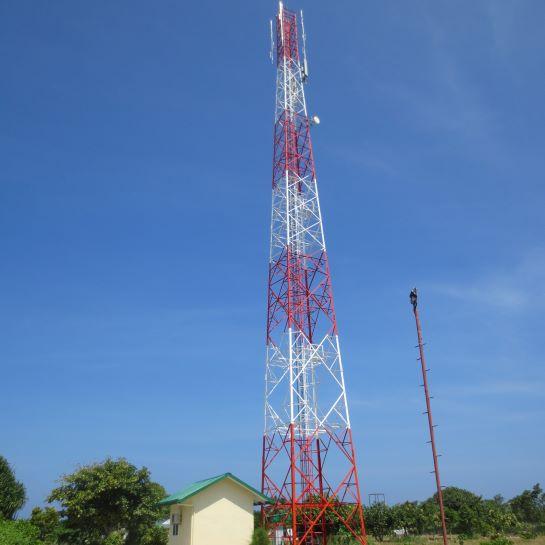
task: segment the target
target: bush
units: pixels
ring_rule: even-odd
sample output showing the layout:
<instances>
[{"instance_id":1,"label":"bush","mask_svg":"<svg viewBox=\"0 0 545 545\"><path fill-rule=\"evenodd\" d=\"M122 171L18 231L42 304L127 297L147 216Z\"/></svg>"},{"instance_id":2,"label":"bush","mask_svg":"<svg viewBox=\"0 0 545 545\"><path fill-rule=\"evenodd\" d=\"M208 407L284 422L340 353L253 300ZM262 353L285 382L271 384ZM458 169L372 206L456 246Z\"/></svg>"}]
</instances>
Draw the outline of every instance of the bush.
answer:
<instances>
[{"instance_id":1,"label":"bush","mask_svg":"<svg viewBox=\"0 0 545 545\"><path fill-rule=\"evenodd\" d=\"M480 545L513 545L513 541L504 536L496 536L488 540L482 541L481 540Z\"/></svg>"},{"instance_id":2,"label":"bush","mask_svg":"<svg viewBox=\"0 0 545 545\"><path fill-rule=\"evenodd\" d=\"M270 542L267 531L263 527L255 528L250 545L270 545Z\"/></svg>"},{"instance_id":3,"label":"bush","mask_svg":"<svg viewBox=\"0 0 545 545\"><path fill-rule=\"evenodd\" d=\"M39 531L34 525L27 521L14 521L0 520L0 545L38 545L41 543L38 541Z\"/></svg>"},{"instance_id":4,"label":"bush","mask_svg":"<svg viewBox=\"0 0 545 545\"><path fill-rule=\"evenodd\" d=\"M416 536L406 535L404 536L390 538L390 540L405 545L421 545L425 544L427 540L421 536Z\"/></svg>"},{"instance_id":5,"label":"bush","mask_svg":"<svg viewBox=\"0 0 545 545\"><path fill-rule=\"evenodd\" d=\"M328 545L351 545L353 541L349 536L343 535L335 535L330 537L328 541Z\"/></svg>"},{"instance_id":6,"label":"bush","mask_svg":"<svg viewBox=\"0 0 545 545\"><path fill-rule=\"evenodd\" d=\"M328 545L360 545L352 536L346 535L338 534L331 536L328 540ZM368 545L374 544L371 538L368 538Z\"/></svg>"},{"instance_id":7,"label":"bush","mask_svg":"<svg viewBox=\"0 0 545 545\"><path fill-rule=\"evenodd\" d=\"M519 523L516 528L516 534L520 536L521 538L526 539L532 539L536 538L538 534L534 526L527 523Z\"/></svg>"},{"instance_id":8,"label":"bush","mask_svg":"<svg viewBox=\"0 0 545 545\"><path fill-rule=\"evenodd\" d=\"M167 545L168 541L168 529L164 528L160 526L154 526L146 531L139 545Z\"/></svg>"}]
</instances>

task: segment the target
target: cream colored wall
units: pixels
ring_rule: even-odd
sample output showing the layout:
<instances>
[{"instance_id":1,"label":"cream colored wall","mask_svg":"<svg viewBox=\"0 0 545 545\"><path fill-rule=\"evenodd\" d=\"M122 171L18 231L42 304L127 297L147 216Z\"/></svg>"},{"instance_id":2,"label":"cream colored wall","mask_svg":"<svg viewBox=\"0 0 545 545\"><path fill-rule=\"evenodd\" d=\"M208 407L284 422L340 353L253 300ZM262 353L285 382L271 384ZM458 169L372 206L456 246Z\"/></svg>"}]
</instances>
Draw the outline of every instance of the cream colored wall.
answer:
<instances>
[{"instance_id":1,"label":"cream colored wall","mask_svg":"<svg viewBox=\"0 0 545 545\"><path fill-rule=\"evenodd\" d=\"M225 479L209 487L191 498L194 507L193 520L193 541L186 545L249 545L253 529L253 494L229 479Z\"/></svg>"},{"instance_id":2,"label":"cream colored wall","mask_svg":"<svg viewBox=\"0 0 545 545\"><path fill-rule=\"evenodd\" d=\"M169 528L169 532L168 545L192 545L191 537L193 521L193 509L192 505L174 505L171 506L170 515L172 521L172 515L176 513L180 515L180 519L179 534L176 536L172 535L172 524ZM188 501L187 503L189 504L192 502Z\"/></svg>"},{"instance_id":3,"label":"cream colored wall","mask_svg":"<svg viewBox=\"0 0 545 545\"><path fill-rule=\"evenodd\" d=\"M193 525L194 509L192 505L182 506L182 514L181 525L180 529L181 541L180 545L192 545L192 531ZM187 503L191 504L191 500Z\"/></svg>"}]
</instances>

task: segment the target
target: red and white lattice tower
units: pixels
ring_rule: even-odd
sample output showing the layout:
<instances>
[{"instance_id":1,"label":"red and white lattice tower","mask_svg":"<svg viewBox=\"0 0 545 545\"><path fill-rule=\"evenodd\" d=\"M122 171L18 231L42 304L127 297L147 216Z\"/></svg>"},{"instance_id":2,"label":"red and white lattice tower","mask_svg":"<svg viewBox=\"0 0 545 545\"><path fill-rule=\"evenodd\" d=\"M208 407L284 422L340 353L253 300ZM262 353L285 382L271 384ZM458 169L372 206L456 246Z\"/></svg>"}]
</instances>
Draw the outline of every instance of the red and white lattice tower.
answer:
<instances>
[{"instance_id":1,"label":"red and white lattice tower","mask_svg":"<svg viewBox=\"0 0 545 545\"><path fill-rule=\"evenodd\" d=\"M263 508L262 515L275 545L326 545L329 536L342 527L360 543L366 543L364 522L349 415L327 253L325 244L310 133L311 122L308 115L303 86L307 78L306 57L301 60L297 16L280 3L276 23L276 63L277 71L272 184L272 208L268 298L265 412L262 465L262 491L275 501Z\"/></svg>"}]
</instances>

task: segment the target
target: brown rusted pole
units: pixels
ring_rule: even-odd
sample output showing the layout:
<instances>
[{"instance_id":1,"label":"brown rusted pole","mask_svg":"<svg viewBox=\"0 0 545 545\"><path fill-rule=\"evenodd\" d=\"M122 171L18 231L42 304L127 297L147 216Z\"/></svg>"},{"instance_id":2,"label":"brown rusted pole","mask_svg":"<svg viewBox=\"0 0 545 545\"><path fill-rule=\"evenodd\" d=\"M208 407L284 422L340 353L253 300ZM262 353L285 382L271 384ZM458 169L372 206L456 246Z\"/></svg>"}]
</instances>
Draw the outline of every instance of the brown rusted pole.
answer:
<instances>
[{"instance_id":1,"label":"brown rusted pole","mask_svg":"<svg viewBox=\"0 0 545 545\"><path fill-rule=\"evenodd\" d=\"M412 305L416 323L418 342L419 353L422 373L426 404L426 411L428 422L430 438L430 442L432 451L437 492L442 527L443 541L444 545L448 545L448 540L445 516L442 491L439 469L438 457L436 449L434 428L427 376L428 370L426 366L424 353L421 326L417 307L418 301L417 289L415 287L410 293L410 301Z\"/></svg>"}]
</instances>

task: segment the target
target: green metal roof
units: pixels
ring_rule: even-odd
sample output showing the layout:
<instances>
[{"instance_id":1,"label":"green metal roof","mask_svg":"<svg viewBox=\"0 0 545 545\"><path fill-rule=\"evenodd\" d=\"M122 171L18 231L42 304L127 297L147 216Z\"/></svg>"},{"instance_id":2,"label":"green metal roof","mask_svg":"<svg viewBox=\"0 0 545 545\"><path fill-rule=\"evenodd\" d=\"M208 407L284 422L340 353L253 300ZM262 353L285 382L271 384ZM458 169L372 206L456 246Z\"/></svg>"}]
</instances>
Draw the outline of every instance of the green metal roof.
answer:
<instances>
[{"instance_id":1,"label":"green metal roof","mask_svg":"<svg viewBox=\"0 0 545 545\"><path fill-rule=\"evenodd\" d=\"M159 505L169 505L182 503L191 497L205 489L227 478L232 480L245 488L254 494L259 499L257 503L269 503L273 500L262 494L257 490L230 473L226 473L221 475L198 481L190 485L179 492L171 495L165 498L159 502Z\"/></svg>"}]
</instances>

